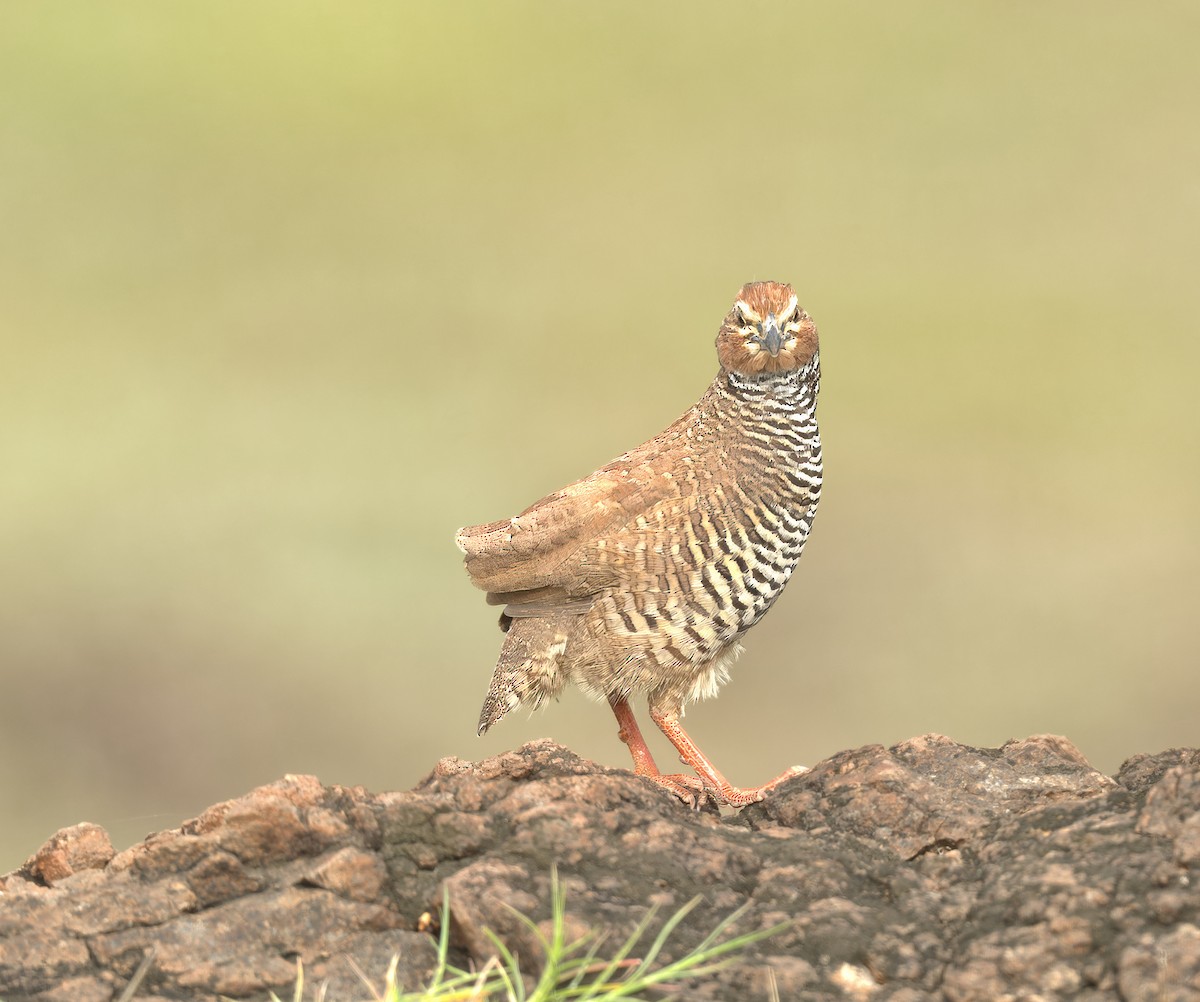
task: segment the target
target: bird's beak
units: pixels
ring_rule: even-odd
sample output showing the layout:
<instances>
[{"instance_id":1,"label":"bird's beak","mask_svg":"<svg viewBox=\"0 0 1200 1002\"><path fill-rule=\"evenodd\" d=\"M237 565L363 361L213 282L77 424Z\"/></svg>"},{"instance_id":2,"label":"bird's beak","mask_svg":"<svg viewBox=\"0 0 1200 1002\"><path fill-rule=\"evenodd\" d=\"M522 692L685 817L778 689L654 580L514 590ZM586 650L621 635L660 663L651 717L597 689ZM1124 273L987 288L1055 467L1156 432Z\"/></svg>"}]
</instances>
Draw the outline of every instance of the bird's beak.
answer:
<instances>
[{"instance_id":1,"label":"bird's beak","mask_svg":"<svg viewBox=\"0 0 1200 1002\"><path fill-rule=\"evenodd\" d=\"M759 338L760 343L765 347L772 357L776 357L781 349L783 341L774 313L770 313L761 326L762 333Z\"/></svg>"}]
</instances>

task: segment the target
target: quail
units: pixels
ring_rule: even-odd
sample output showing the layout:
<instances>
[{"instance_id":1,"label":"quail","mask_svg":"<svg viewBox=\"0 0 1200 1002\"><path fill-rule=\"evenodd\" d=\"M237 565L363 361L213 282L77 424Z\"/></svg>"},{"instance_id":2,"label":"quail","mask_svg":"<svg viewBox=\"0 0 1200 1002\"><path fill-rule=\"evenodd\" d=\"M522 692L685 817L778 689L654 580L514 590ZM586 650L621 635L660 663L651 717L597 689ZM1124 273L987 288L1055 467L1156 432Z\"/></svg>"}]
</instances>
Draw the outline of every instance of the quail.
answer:
<instances>
[{"instance_id":1,"label":"quail","mask_svg":"<svg viewBox=\"0 0 1200 1002\"><path fill-rule=\"evenodd\" d=\"M804 770L797 766L759 787L735 788L707 758L679 724L687 703L716 695L741 647L740 640L771 608L797 565L817 508L822 480L822 450L815 414L820 374L817 329L788 284L755 281L742 287L715 340L720 370L702 397L666 430L593 473L537 501L516 517L459 530L456 538L471 580L502 608L503 644L479 718L480 735L518 705L535 707L573 683L610 704L637 772L695 806L708 798L737 808L762 799L777 783ZM644 694L651 718L697 775L661 773L636 723L629 699Z\"/></svg>"}]
</instances>

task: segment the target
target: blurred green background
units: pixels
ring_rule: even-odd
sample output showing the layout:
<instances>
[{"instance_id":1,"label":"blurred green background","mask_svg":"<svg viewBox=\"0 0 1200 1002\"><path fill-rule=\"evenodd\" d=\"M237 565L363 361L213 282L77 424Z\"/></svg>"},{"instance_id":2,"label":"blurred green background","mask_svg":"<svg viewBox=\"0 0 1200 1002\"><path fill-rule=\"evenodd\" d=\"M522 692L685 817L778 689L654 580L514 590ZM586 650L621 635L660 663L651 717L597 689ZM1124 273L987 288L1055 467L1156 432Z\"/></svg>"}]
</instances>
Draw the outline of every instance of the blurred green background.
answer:
<instances>
[{"instance_id":1,"label":"blurred green background","mask_svg":"<svg viewBox=\"0 0 1200 1002\"><path fill-rule=\"evenodd\" d=\"M609 711L574 693L538 715L517 712L480 741L473 730L501 635L451 543L457 525L503 517L657 432L696 399L716 371L711 339L741 282L791 280L822 332L826 496L794 584L750 641L719 701L692 708L692 734L734 782L751 783L852 746L937 731L980 745L1047 730L1067 735L1105 771L1133 753L1196 742L1200 476L1200 61L1200 9L1191 4L844 3L100 4L6 5L0 50L0 873L16 865L57 827L88 819L106 825L119 847L289 771L377 789L408 788L446 754L478 758L548 735L605 764L628 764Z\"/></svg>"}]
</instances>

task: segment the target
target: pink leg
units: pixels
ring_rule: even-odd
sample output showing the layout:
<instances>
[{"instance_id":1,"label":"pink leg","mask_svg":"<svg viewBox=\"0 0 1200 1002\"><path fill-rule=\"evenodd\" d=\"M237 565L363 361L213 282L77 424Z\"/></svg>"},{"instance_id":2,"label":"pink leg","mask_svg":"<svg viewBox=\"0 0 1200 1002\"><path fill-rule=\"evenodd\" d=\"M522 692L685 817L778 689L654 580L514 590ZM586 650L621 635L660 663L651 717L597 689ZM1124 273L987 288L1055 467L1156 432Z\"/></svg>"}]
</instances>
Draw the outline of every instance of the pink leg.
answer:
<instances>
[{"instance_id":1,"label":"pink leg","mask_svg":"<svg viewBox=\"0 0 1200 1002\"><path fill-rule=\"evenodd\" d=\"M680 775L665 775L659 770L651 752L646 743L627 700L619 695L610 695L608 699L619 724L619 737L629 748L634 764L636 774L653 780L674 794L694 808L698 807L701 801L707 794L705 784L695 777Z\"/></svg>"},{"instance_id":2,"label":"pink leg","mask_svg":"<svg viewBox=\"0 0 1200 1002\"><path fill-rule=\"evenodd\" d=\"M793 767L763 785L746 789L735 787L717 770L680 725L677 712L660 710L651 705L650 714L655 723L677 749L683 762L696 770L708 791L719 801L736 808L760 801L776 786L791 777L809 771L803 767Z\"/></svg>"},{"instance_id":3,"label":"pink leg","mask_svg":"<svg viewBox=\"0 0 1200 1002\"><path fill-rule=\"evenodd\" d=\"M611 694L608 699L620 726L619 739L628 746L634 762L636 775L655 777L661 774L646 743L627 700L623 697Z\"/></svg>"}]
</instances>

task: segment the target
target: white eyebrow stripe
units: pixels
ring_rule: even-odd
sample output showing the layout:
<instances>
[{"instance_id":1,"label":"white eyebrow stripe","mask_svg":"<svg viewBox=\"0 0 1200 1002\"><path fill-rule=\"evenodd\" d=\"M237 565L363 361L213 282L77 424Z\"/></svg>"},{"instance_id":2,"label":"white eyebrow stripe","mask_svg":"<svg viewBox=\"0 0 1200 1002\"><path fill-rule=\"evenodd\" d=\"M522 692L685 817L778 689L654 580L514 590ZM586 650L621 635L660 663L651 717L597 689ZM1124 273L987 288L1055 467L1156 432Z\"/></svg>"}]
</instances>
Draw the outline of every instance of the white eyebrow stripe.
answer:
<instances>
[{"instance_id":1,"label":"white eyebrow stripe","mask_svg":"<svg viewBox=\"0 0 1200 1002\"><path fill-rule=\"evenodd\" d=\"M735 304L745 318L757 322L761 322L762 318L760 314L754 310L744 301L740 299Z\"/></svg>"}]
</instances>

